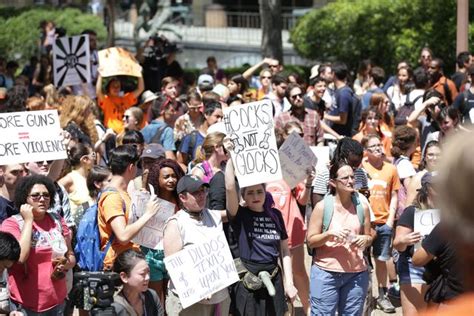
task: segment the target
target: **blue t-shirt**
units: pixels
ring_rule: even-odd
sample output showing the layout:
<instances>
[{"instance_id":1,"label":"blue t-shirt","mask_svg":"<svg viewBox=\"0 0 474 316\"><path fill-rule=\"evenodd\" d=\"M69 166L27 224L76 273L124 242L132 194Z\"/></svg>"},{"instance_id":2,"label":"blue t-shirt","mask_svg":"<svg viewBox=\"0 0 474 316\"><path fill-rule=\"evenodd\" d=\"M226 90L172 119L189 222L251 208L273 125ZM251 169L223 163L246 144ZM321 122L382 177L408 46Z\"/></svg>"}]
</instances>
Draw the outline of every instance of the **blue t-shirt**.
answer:
<instances>
[{"instance_id":1,"label":"blue t-shirt","mask_svg":"<svg viewBox=\"0 0 474 316\"><path fill-rule=\"evenodd\" d=\"M338 134L349 137L352 137L352 127L353 123L352 106L353 94L352 89L346 86L343 87L335 91L335 95L336 105L334 105L328 114L337 116L343 113L347 113L347 122L343 125L334 123L333 122L331 126Z\"/></svg>"},{"instance_id":2,"label":"blue t-shirt","mask_svg":"<svg viewBox=\"0 0 474 316\"><path fill-rule=\"evenodd\" d=\"M197 131L193 131L191 134L187 134L183 139L180 146L179 151L188 155L188 161L191 161L195 159L197 147L203 144L205 138L204 137L201 133ZM195 138L194 144L192 148L190 148L193 137Z\"/></svg>"},{"instance_id":3,"label":"blue t-shirt","mask_svg":"<svg viewBox=\"0 0 474 316\"><path fill-rule=\"evenodd\" d=\"M162 121L153 120L150 124L143 128L141 131L144 137L145 143L149 144L153 138L160 128L166 123ZM160 138L160 142L166 151L175 151L176 149L174 140L173 129L172 127L166 127L162 133Z\"/></svg>"},{"instance_id":4,"label":"blue t-shirt","mask_svg":"<svg viewBox=\"0 0 474 316\"><path fill-rule=\"evenodd\" d=\"M369 89L362 97L361 104L362 102L362 111L366 110L369 107L371 98L374 93L384 93L382 89L380 88L376 88L374 89Z\"/></svg>"},{"instance_id":5,"label":"blue t-shirt","mask_svg":"<svg viewBox=\"0 0 474 316\"><path fill-rule=\"evenodd\" d=\"M288 238L284 222L280 211L276 209L271 209L272 217L263 212L255 212L245 207L239 206L238 212L234 218L231 218L231 223L235 236L238 240L240 256L243 260L262 264L267 263L276 263L279 257L280 249L280 241Z\"/></svg>"}]
</instances>

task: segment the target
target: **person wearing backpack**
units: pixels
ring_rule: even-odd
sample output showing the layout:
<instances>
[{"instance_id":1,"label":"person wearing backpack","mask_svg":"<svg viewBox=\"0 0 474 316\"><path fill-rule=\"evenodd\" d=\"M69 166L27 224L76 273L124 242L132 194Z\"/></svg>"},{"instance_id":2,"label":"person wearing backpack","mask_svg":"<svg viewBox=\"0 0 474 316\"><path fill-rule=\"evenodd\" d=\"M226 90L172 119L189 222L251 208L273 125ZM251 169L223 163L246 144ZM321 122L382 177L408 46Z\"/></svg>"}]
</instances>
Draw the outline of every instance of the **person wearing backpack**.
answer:
<instances>
[{"instance_id":1,"label":"person wearing backpack","mask_svg":"<svg viewBox=\"0 0 474 316\"><path fill-rule=\"evenodd\" d=\"M165 157L171 159L176 160L175 153L176 149L173 132L173 127L172 123L176 120L177 112L173 102L169 99L163 96L161 96L154 100L152 106L151 105L152 121L140 131L142 132L146 144L155 143L161 144L165 149Z\"/></svg>"},{"instance_id":2,"label":"person wearing backpack","mask_svg":"<svg viewBox=\"0 0 474 316\"><path fill-rule=\"evenodd\" d=\"M387 263L391 258L391 245L398 198L397 196L400 186L400 182L396 167L385 161L381 139L379 135L371 134L366 136L363 141L367 158L362 161L363 168L368 172L369 180L370 196L369 201L375 216L375 227L377 235L372 245L375 262L375 268L378 284L379 296L377 300L377 304L380 309L387 313L391 313L395 312L395 308L387 298L389 282L389 276Z\"/></svg>"},{"instance_id":3,"label":"person wearing backpack","mask_svg":"<svg viewBox=\"0 0 474 316\"><path fill-rule=\"evenodd\" d=\"M104 262L104 270L110 270L117 255L130 248L138 249L138 246L132 243L131 240L150 219L155 215L159 208L159 202L154 194L147 203L144 215L132 224L128 225L128 220L131 204L131 199L127 191L128 183L136 177L137 165L139 158L136 148L131 145L123 145L116 148L111 152L110 159L110 168L112 173L112 177L108 187L104 189L98 201L98 221L101 243L101 249L104 250L110 241L110 247L105 255Z\"/></svg>"},{"instance_id":4,"label":"person wearing backpack","mask_svg":"<svg viewBox=\"0 0 474 316\"><path fill-rule=\"evenodd\" d=\"M461 113L462 117L462 123L469 123L474 124L474 84L471 84L470 88L465 90L456 97L453 103L453 107L458 109ZM471 82L474 82L474 64L468 68L467 73L471 80Z\"/></svg>"},{"instance_id":5,"label":"person wearing backpack","mask_svg":"<svg viewBox=\"0 0 474 316\"><path fill-rule=\"evenodd\" d=\"M369 276L368 267L363 252L373 242L370 233L370 217L368 205L361 202L355 194L354 183L354 174L352 168L343 160L338 160L330 167L330 193L321 201L316 204L308 225L307 240L309 248L314 248L311 271L310 286L311 315L333 315L338 311L339 315L361 315L369 283Z\"/></svg>"},{"instance_id":6,"label":"person wearing backpack","mask_svg":"<svg viewBox=\"0 0 474 316\"><path fill-rule=\"evenodd\" d=\"M340 135L350 137L354 135L358 129L360 120L361 104L359 100L355 95L353 91L347 84L347 79L349 72L347 66L343 63L334 63L332 67L334 74L334 83L336 88L335 95L335 105L332 106L329 112L323 118L331 123L330 127Z\"/></svg>"}]
</instances>

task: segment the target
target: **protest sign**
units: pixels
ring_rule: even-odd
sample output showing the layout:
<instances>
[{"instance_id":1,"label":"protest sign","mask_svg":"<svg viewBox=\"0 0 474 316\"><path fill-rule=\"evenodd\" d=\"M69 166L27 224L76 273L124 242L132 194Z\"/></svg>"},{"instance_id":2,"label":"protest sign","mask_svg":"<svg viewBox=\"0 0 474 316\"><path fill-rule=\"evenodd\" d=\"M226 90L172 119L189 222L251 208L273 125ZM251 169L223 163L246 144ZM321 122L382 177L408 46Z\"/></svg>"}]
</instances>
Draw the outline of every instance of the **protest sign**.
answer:
<instances>
[{"instance_id":1,"label":"protest sign","mask_svg":"<svg viewBox=\"0 0 474 316\"><path fill-rule=\"evenodd\" d=\"M273 107L270 100L264 100L256 102L224 108L224 122L227 134L234 144L234 150L231 154L240 187L246 187L265 182L280 180L282 176L278 152L274 130L273 115Z\"/></svg>"},{"instance_id":2,"label":"protest sign","mask_svg":"<svg viewBox=\"0 0 474 316\"><path fill-rule=\"evenodd\" d=\"M70 37L65 36L56 39L53 45L53 67L54 85L57 87L82 84L91 82L90 56L89 41L89 35L82 35Z\"/></svg>"},{"instance_id":3,"label":"protest sign","mask_svg":"<svg viewBox=\"0 0 474 316\"><path fill-rule=\"evenodd\" d=\"M301 137L296 132L292 132L279 149L279 154L283 178L290 188L292 189L307 177L307 170L316 165L317 158L309 147Z\"/></svg>"},{"instance_id":4,"label":"protest sign","mask_svg":"<svg viewBox=\"0 0 474 316\"><path fill-rule=\"evenodd\" d=\"M329 146L312 146L310 147L317 159L316 168L316 170L319 170L327 168L330 161L330 153L329 155L330 150Z\"/></svg>"},{"instance_id":5,"label":"protest sign","mask_svg":"<svg viewBox=\"0 0 474 316\"><path fill-rule=\"evenodd\" d=\"M233 259L223 231L218 234L210 237L205 242L193 245L174 254L165 258L164 262L179 297L181 305L186 308L221 290L238 281L239 279Z\"/></svg>"},{"instance_id":6,"label":"protest sign","mask_svg":"<svg viewBox=\"0 0 474 316\"><path fill-rule=\"evenodd\" d=\"M414 214L414 232L418 232L423 238L430 234L434 227L439 223L440 219L440 214L439 209L430 209L426 210L416 210ZM419 248L422 242L418 242L420 243L415 244L415 250Z\"/></svg>"},{"instance_id":7,"label":"protest sign","mask_svg":"<svg viewBox=\"0 0 474 316\"><path fill-rule=\"evenodd\" d=\"M165 224L166 220L174 214L175 208L174 204L162 199L158 198L160 207L158 212L151 218L132 240L135 243L151 249L158 249L162 241ZM139 191L134 191L131 196L131 211L129 215L129 224L133 223L144 214L147 202L149 201L151 195L149 192Z\"/></svg>"},{"instance_id":8,"label":"protest sign","mask_svg":"<svg viewBox=\"0 0 474 316\"><path fill-rule=\"evenodd\" d=\"M142 68L132 54L126 50L122 48L118 47L113 47L102 50L98 52L99 60L99 66L98 70L101 76L106 77L122 75L138 77L142 77Z\"/></svg>"},{"instance_id":9,"label":"protest sign","mask_svg":"<svg viewBox=\"0 0 474 316\"><path fill-rule=\"evenodd\" d=\"M0 114L0 129L1 133L0 144L0 165L14 164L39 161L65 159L67 158L67 152L62 140L58 114L56 110L46 110L44 111L14 112Z\"/></svg>"}]
</instances>

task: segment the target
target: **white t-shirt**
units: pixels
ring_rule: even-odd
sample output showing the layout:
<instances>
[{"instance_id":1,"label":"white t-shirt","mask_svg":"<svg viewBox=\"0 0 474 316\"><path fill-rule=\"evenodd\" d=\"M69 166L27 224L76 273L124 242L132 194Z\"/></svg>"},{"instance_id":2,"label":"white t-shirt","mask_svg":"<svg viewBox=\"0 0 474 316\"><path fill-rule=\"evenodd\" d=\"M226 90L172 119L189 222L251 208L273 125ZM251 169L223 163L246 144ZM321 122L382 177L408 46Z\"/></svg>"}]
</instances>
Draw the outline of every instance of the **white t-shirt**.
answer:
<instances>
[{"instance_id":1,"label":"white t-shirt","mask_svg":"<svg viewBox=\"0 0 474 316\"><path fill-rule=\"evenodd\" d=\"M400 180L414 176L416 173L416 171L408 158L404 156L399 157L400 161L396 164L397 170Z\"/></svg>"}]
</instances>

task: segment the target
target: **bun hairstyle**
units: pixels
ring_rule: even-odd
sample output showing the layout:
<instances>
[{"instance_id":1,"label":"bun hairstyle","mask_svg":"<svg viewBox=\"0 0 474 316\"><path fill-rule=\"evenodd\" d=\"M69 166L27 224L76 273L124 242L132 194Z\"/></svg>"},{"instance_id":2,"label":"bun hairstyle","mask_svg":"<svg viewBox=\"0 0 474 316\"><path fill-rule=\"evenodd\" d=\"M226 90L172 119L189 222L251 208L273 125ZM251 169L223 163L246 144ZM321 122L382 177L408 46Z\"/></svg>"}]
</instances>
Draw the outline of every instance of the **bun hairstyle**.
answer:
<instances>
[{"instance_id":1,"label":"bun hairstyle","mask_svg":"<svg viewBox=\"0 0 474 316\"><path fill-rule=\"evenodd\" d=\"M392 156L396 159L403 155L415 142L417 137L416 130L408 126L400 126L395 129L392 138L392 147L391 152Z\"/></svg>"}]
</instances>

